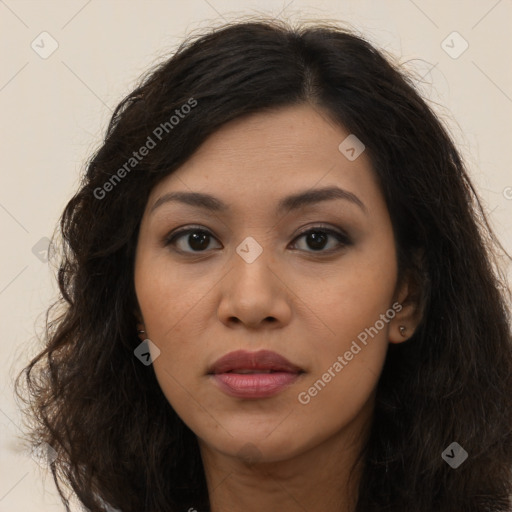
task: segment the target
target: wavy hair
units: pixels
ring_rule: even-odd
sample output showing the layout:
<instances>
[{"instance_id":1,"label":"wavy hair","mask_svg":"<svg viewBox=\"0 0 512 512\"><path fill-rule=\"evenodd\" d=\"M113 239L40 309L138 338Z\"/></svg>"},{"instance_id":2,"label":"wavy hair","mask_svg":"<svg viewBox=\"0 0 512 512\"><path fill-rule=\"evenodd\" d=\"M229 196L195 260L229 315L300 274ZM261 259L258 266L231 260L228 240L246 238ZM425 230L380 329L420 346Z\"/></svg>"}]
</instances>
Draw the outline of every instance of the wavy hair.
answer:
<instances>
[{"instance_id":1,"label":"wavy hair","mask_svg":"<svg viewBox=\"0 0 512 512\"><path fill-rule=\"evenodd\" d=\"M59 455L51 465L52 475L68 511L70 490L93 512L108 510L108 505L124 512L170 512L210 506L197 439L165 399L152 370L134 357L138 343L134 281L134 255L141 218L152 187L186 161L207 137L229 120L290 105L310 104L363 141L387 204L394 230L400 278L410 274L418 285L423 314L419 327L408 342L390 346L377 388L374 418L367 443L360 456L365 460L356 512L491 512L511 511L512 486L512 344L507 300L510 294L498 264L498 242L451 137L401 67L356 33L325 22L294 27L282 21L260 19L231 23L199 35L189 36L170 57L150 70L116 108L101 146L88 162L78 190L66 206L60 220L58 272L59 300L48 309L44 331L44 346L16 378L16 389L30 421L29 439L51 445ZM455 440L470 455L461 466L453 470L440 455ZM134 165L134 153L154 136L159 126L162 140ZM170 119L194 100L197 104L171 128Z\"/></svg>"}]
</instances>

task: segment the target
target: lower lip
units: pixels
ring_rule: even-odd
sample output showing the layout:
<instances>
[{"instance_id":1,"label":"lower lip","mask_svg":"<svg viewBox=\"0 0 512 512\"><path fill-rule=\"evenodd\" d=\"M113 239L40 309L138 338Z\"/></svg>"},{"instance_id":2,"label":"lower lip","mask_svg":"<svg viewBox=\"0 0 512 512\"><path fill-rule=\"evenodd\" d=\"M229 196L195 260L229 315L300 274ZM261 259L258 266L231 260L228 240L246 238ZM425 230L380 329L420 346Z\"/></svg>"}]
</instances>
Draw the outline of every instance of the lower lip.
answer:
<instances>
[{"instance_id":1,"label":"lower lip","mask_svg":"<svg viewBox=\"0 0 512 512\"><path fill-rule=\"evenodd\" d=\"M275 372L273 373L260 373L248 374L226 373L212 375L215 381L222 391L231 396L241 398L263 398L273 396L286 388L292 384L299 378L300 374L296 373L282 372Z\"/></svg>"}]
</instances>

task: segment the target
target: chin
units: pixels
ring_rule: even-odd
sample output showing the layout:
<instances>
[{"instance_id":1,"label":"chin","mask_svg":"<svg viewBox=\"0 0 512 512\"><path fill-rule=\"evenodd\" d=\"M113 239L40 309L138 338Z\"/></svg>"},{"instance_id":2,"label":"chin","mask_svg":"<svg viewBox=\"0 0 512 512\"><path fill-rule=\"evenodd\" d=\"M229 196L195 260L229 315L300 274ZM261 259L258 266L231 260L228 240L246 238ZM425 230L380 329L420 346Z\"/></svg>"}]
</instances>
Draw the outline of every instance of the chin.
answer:
<instances>
[{"instance_id":1,"label":"chin","mask_svg":"<svg viewBox=\"0 0 512 512\"><path fill-rule=\"evenodd\" d=\"M235 435L231 438L224 440L220 443L211 443L215 448L226 455L242 460L248 464L267 463L273 463L287 460L299 454L301 449L292 433L286 435L280 434L269 437L268 430L264 433L247 433Z\"/></svg>"}]
</instances>

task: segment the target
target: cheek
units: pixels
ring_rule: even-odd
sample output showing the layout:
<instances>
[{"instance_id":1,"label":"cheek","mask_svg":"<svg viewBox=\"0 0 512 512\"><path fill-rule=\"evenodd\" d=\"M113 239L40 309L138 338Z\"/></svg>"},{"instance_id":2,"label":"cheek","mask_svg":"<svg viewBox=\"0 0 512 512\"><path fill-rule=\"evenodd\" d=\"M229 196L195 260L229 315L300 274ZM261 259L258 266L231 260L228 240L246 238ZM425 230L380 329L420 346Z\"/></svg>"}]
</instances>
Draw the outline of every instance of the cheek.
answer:
<instances>
[{"instance_id":1,"label":"cheek","mask_svg":"<svg viewBox=\"0 0 512 512\"><path fill-rule=\"evenodd\" d=\"M384 233L382 237L372 239L371 241L350 251L340 259L339 263L324 272L318 272L316 278L296 279L294 292L306 301L322 321L327 338L325 346L332 346L339 350L366 329L374 325L391 307L396 284L397 275L396 258L393 240ZM383 329L379 321L380 329L386 334L388 322Z\"/></svg>"},{"instance_id":2,"label":"cheek","mask_svg":"<svg viewBox=\"0 0 512 512\"><path fill-rule=\"evenodd\" d=\"M203 276L199 265L172 265L168 256L164 253L158 255L141 253L136 262L135 271L135 285L138 301L149 338L160 349L160 355L154 360L153 367L158 381L169 402L178 406L182 402L185 410L190 409L191 392L194 396L198 395L197 385L205 370L205 361L199 356L205 352L205 343L208 344L208 332L211 328L214 317L212 310L205 307L208 302L208 296L218 279L205 271Z\"/></svg>"},{"instance_id":3,"label":"cheek","mask_svg":"<svg viewBox=\"0 0 512 512\"><path fill-rule=\"evenodd\" d=\"M135 286L138 302L149 333L156 343L161 343L196 324L188 322L191 314L208 292L209 286L190 265L186 268L170 264L168 256L164 253L157 255L141 254L136 263L135 270Z\"/></svg>"},{"instance_id":4,"label":"cheek","mask_svg":"<svg viewBox=\"0 0 512 512\"><path fill-rule=\"evenodd\" d=\"M329 324L331 333L318 344L312 352L314 359L312 371L293 398L301 409L298 413L305 431L314 431L334 434L341 426L349 424L352 420L360 415L362 410L372 406L372 401L386 356L388 345L388 324L378 319L387 309L381 307L380 301L354 302L347 301L328 315L325 322Z\"/></svg>"},{"instance_id":5,"label":"cheek","mask_svg":"<svg viewBox=\"0 0 512 512\"><path fill-rule=\"evenodd\" d=\"M322 321L322 334L312 338L314 345L311 377L302 388L297 400L311 412L317 411L320 416L325 407L340 406L348 418L368 400L377 384L387 352L389 324L396 314L391 304L397 277L394 247L390 242L379 244L346 258L343 263L328 279L322 279L322 287L315 292L313 304L315 313ZM312 414L309 418L318 418L318 415ZM322 422L331 422L327 417ZM299 292L306 293L306 288Z\"/></svg>"}]
</instances>

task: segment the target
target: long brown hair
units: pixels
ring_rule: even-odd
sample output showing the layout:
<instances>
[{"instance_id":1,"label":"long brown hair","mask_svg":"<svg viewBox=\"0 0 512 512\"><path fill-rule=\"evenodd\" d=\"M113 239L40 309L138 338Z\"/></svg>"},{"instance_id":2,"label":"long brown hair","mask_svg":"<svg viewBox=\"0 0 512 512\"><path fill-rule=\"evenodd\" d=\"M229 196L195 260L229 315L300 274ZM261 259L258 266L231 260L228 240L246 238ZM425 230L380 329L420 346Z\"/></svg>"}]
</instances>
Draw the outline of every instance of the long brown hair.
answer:
<instances>
[{"instance_id":1,"label":"long brown hair","mask_svg":"<svg viewBox=\"0 0 512 512\"><path fill-rule=\"evenodd\" d=\"M423 319L410 341L390 347L378 387L372 432L362 454L364 466L357 512L511 511L512 483L512 345L504 282L494 265L499 244L489 225L459 154L445 129L404 73L364 39L334 25L324 23L296 29L276 20L233 23L185 41L170 58L150 72L115 109L103 144L91 158L78 191L65 207L60 224L62 245L57 276L62 299L49 309L42 350L17 378L18 393L29 405L32 439L49 443L59 455L50 467L62 498L68 507L64 484L70 487L84 505L94 512L105 510L105 502L124 512L166 512L208 507L208 495L196 438L174 411L162 393L153 370L133 357L138 343L135 314L137 304L134 288L134 255L140 222L151 189L163 178L178 168L210 134L228 121L251 113L308 102L354 134L365 144L389 210L395 233L400 277L411 271L421 285L424 307ZM440 455L454 441L468 453L468 459L455 470ZM139 162L126 165L162 124L161 141ZM191 98L196 103L177 124L169 121Z\"/></svg>"}]
</instances>

